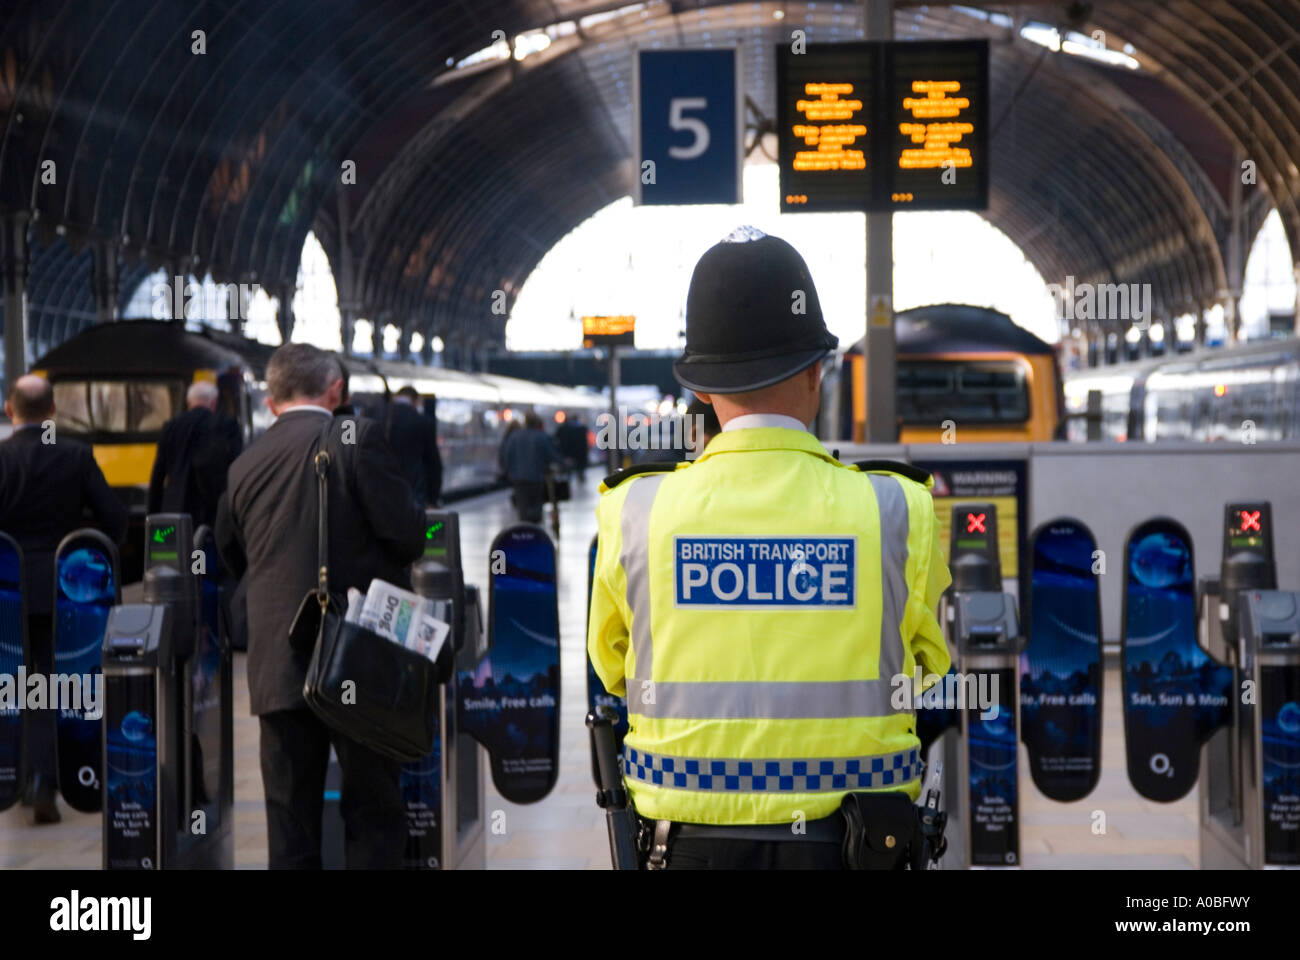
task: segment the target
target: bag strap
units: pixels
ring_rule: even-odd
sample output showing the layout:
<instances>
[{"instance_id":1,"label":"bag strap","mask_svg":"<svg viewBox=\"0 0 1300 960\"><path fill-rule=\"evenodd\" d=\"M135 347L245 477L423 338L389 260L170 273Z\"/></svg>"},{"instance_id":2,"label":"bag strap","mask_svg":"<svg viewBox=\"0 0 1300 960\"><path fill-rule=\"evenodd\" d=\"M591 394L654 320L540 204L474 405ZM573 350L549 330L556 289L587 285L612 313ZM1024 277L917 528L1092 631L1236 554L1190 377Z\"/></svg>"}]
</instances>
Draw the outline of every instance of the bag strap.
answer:
<instances>
[{"instance_id":1,"label":"bag strap","mask_svg":"<svg viewBox=\"0 0 1300 960\"><path fill-rule=\"evenodd\" d=\"M314 458L314 466L318 481L318 562L316 596L323 615L327 611L329 600L328 547L328 489L327 478L331 457L326 447L334 419L332 415L328 419L319 437L318 448Z\"/></svg>"}]
</instances>

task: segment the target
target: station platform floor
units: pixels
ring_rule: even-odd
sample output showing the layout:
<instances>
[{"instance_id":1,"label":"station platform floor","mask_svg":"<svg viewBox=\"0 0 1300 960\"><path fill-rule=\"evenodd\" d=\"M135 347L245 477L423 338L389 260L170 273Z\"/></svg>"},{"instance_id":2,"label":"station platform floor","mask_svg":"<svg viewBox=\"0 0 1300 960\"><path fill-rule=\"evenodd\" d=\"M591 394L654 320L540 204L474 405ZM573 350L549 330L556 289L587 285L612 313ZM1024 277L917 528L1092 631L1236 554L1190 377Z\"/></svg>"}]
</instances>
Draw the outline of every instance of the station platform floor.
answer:
<instances>
[{"instance_id":1,"label":"station platform floor","mask_svg":"<svg viewBox=\"0 0 1300 960\"><path fill-rule=\"evenodd\" d=\"M609 869L609 852L603 812L595 806L586 726L585 602L587 549L595 529L594 508L601 471L593 468L582 485L574 481L572 501L562 504L558 547L561 642L561 747L559 776L552 794L534 805L506 803L492 788L490 775L485 774L487 823L492 824L494 811L505 812L504 833L485 836L488 869ZM1140 798L1127 781L1118 670L1107 668L1103 704L1102 776L1096 789L1081 801L1061 805L1042 796L1033 786L1023 745L1020 767L1022 861L1026 869L1196 869L1199 865L1196 789L1180 801L1163 805ZM101 816L75 813L60 801L61 824L31 827L29 809L17 805L0 814L0 869L98 869L101 864ZM235 659L235 867L256 870L266 867L266 828L258 751L258 724L249 714L244 655ZM466 581L486 587L490 539L515 518L506 492L498 492L453 505L459 512ZM1105 815L1105 833L1094 832L1098 811Z\"/></svg>"}]
</instances>

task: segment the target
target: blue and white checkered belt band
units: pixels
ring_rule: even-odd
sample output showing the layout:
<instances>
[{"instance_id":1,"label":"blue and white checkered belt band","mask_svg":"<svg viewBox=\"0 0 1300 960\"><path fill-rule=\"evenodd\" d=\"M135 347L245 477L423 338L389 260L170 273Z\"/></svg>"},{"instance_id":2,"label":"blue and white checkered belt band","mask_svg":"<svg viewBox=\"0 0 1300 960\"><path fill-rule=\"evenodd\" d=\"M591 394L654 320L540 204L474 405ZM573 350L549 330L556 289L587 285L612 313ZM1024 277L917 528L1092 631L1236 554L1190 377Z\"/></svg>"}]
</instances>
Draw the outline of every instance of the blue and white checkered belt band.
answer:
<instances>
[{"instance_id":1,"label":"blue and white checkered belt band","mask_svg":"<svg viewBox=\"0 0 1300 960\"><path fill-rule=\"evenodd\" d=\"M649 784L680 789L722 792L811 792L872 789L902 786L920 775L921 765L918 748L884 755L822 759L753 759L749 760L689 758L652 754L626 746L624 758L624 776Z\"/></svg>"}]
</instances>

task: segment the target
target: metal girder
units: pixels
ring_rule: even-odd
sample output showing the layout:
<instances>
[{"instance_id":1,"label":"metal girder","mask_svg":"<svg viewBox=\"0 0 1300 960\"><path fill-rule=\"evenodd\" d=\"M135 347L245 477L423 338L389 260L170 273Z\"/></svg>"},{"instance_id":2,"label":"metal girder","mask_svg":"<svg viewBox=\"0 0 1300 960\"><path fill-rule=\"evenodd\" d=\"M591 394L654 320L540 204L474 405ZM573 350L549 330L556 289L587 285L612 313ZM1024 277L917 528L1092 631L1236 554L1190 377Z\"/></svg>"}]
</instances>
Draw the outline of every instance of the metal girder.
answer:
<instances>
[{"instance_id":1,"label":"metal girder","mask_svg":"<svg viewBox=\"0 0 1300 960\"><path fill-rule=\"evenodd\" d=\"M339 160L363 154L374 131L437 87L453 94L412 113L396 150L369 156L355 211L359 295L371 312L392 308L405 332L434 329L493 289L516 289L552 242L626 189L628 79L635 46L718 43L730 36L765 48L802 25L812 41L853 36L861 9L853 4L698 2L686 7L656 0L555 40L545 52L458 74L444 66L489 43L492 28L514 34L625 7L618 2L337 0L308 6L289 0L211 0L201 6L205 24L173 0L118 0L96 6L68 0L25 0L0 26L0 49L17 51L16 105L0 116L0 205L36 210L89 240L131 238L120 296L129 297L135 261L201 263L218 279L292 282L303 239L315 223L328 252L338 247L337 224L322 208L337 183ZM1273 199L1295 252L1300 247L1300 0L1094 0L1087 24L1066 24L1061 3L986 5L1021 17L1011 29L967 15L950 4L897 0L896 33L900 38L983 35L993 40L994 96L1012 103L994 146L989 219L1004 229L1049 280L1070 272L1111 282L1151 282L1162 311L1204 302L1225 287L1226 197L1193 142L1067 55L1046 56L1028 84L1022 81L1031 59L1042 54L1015 35L1025 16L1086 31L1095 26L1136 45L1142 65L1192 103L1258 166L1260 191L1247 188L1243 232L1253 236ZM767 110L773 95L770 77L752 75L750 95ZM1055 129L1067 107L1090 134L1089 142ZM58 184L39 183L42 158L59 160ZM189 31L207 29L208 53L191 55ZM75 318L77 295L67 294L67 320ZM1017 124L1036 126L1034 137L1016 135Z\"/></svg>"}]
</instances>

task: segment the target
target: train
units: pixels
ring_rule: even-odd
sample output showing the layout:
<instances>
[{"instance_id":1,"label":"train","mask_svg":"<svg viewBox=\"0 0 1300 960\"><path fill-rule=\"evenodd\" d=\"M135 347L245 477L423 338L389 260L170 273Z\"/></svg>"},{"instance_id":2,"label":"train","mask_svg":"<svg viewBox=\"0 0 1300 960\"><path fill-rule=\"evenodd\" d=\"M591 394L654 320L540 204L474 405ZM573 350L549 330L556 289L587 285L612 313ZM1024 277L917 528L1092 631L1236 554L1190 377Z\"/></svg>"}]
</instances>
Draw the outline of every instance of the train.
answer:
<instances>
[{"instance_id":1,"label":"train","mask_svg":"<svg viewBox=\"0 0 1300 960\"><path fill-rule=\"evenodd\" d=\"M1063 437L1066 401L1055 347L1014 323L1008 315L989 308L949 302L900 311L895 316L898 443L1045 441ZM837 441L862 442L865 432L867 387L863 340L830 359L824 372L822 409L817 427L820 436Z\"/></svg>"},{"instance_id":2,"label":"train","mask_svg":"<svg viewBox=\"0 0 1300 960\"><path fill-rule=\"evenodd\" d=\"M1228 347L1198 349L1190 353L1072 371L1065 378L1064 388L1068 422L1066 438L1075 442L1087 440L1088 398L1092 391L1099 393L1100 408L1093 416L1099 423L1100 439L1120 442L1199 441L1262 442L1300 439L1300 337L1256 341Z\"/></svg>"},{"instance_id":3,"label":"train","mask_svg":"<svg viewBox=\"0 0 1300 960\"><path fill-rule=\"evenodd\" d=\"M220 412L238 422L246 444L262 433L274 419L266 405L265 367L275 347L208 327L193 331L178 321L140 319L92 326L50 351L35 364L34 371L50 380L54 391L56 433L88 441L109 485L122 497L133 519L128 544L141 541L149 481L163 424L185 409L185 392L193 382L206 380L218 386ZM350 397L362 415L381 420L392 393L409 384L421 396L425 415L434 418L443 465L443 499L452 500L493 487L498 483L497 451L508 425L531 409L551 425L577 413L590 425L608 405L600 394L503 377L384 360L339 356L347 372Z\"/></svg>"}]
</instances>

